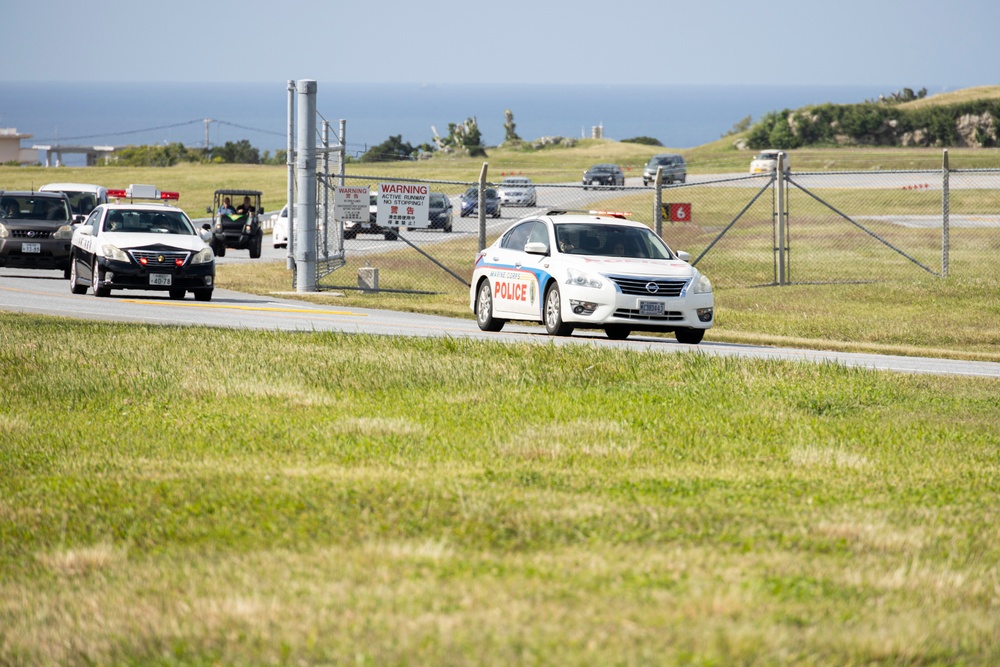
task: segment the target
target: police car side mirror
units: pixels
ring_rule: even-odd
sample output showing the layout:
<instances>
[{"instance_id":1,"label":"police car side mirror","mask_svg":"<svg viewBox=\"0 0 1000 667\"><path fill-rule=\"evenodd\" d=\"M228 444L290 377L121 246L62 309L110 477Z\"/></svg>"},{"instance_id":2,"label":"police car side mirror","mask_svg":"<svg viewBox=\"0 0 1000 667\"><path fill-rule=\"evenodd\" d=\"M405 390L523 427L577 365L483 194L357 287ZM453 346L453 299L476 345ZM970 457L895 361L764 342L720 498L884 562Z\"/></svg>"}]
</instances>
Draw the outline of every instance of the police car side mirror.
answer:
<instances>
[{"instance_id":1,"label":"police car side mirror","mask_svg":"<svg viewBox=\"0 0 1000 667\"><path fill-rule=\"evenodd\" d=\"M682 261L689 263L691 258L690 253L683 251L676 251L678 258Z\"/></svg>"},{"instance_id":2,"label":"police car side mirror","mask_svg":"<svg viewBox=\"0 0 1000 667\"><path fill-rule=\"evenodd\" d=\"M524 251L529 254L544 255L549 255L549 248L547 244L543 242L530 242L524 245Z\"/></svg>"},{"instance_id":3,"label":"police car side mirror","mask_svg":"<svg viewBox=\"0 0 1000 667\"><path fill-rule=\"evenodd\" d=\"M76 229L82 235L93 235L93 225L84 225Z\"/></svg>"}]
</instances>

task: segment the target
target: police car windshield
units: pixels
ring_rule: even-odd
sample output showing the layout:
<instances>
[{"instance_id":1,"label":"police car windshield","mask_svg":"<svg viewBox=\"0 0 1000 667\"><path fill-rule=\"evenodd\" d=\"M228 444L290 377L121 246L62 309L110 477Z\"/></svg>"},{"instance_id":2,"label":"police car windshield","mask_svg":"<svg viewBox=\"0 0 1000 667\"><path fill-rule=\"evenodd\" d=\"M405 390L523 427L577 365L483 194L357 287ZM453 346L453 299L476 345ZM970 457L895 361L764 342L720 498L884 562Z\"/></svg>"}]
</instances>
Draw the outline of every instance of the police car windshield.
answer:
<instances>
[{"instance_id":1,"label":"police car windshield","mask_svg":"<svg viewBox=\"0 0 1000 667\"><path fill-rule=\"evenodd\" d=\"M566 254L651 259L672 259L673 255L660 238L647 228L637 227L624 227L616 224L592 223L576 224L556 224L555 229L557 248Z\"/></svg>"},{"instance_id":2,"label":"police car windshield","mask_svg":"<svg viewBox=\"0 0 1000 667\"><path fill-rule=\"evenodd\" d=\"M186 217L178 211L157 211L110 209L105 219L103 226L104 231L165 234L186 235L191 235L195 233L193 227Z\"/></svg>"}]
</instances>

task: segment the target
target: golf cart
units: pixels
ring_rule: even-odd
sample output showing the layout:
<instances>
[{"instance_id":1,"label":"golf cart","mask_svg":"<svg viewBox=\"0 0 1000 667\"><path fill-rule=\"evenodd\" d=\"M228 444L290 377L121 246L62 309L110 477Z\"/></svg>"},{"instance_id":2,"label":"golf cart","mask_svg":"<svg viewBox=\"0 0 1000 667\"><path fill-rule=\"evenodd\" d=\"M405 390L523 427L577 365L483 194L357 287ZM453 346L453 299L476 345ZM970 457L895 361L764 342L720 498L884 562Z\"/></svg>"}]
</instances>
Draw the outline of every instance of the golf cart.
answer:
<instances>
[{"instance_id":1,"label":"golf cart","mask_svg":"<svg viewBox=\"0 0 1000 667\"><path fill-rule=\"evenodd\" d=\"M261 257L262 237L260 218L264 213L261 203L262 192L254 190L232 189L217 189L214 194L213 206L205 209L213 215L212 226L213 238L210 245L218 257L224 257L227 248L248 249L250 258L257 258ZM245 202L249 205L244 209ZM228 202L228 208L223 210Z\"/></svg>"}]
</instances>

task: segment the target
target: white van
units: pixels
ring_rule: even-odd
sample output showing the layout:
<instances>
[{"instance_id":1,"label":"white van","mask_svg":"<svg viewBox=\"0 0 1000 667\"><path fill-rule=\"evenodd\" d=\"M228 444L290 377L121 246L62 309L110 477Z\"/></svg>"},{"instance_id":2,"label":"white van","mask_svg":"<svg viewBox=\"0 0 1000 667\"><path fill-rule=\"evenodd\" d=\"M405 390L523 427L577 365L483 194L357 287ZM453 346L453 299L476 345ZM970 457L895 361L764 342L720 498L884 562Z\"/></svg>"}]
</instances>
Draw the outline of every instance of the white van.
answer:
<instances>
[{"instance_id":1,"label":"white van","mask_svg":"<svg viewBox=\"0 0 1000 667\"><path fill-rule=\"evenodd\" d=\"M40 187L39 192L64 192L69 198L72 210L74 224L83 222L92 210L98 205L108 203L107 189L99 185L78 183L50 183Z\"/></svg>"}]
</instances>

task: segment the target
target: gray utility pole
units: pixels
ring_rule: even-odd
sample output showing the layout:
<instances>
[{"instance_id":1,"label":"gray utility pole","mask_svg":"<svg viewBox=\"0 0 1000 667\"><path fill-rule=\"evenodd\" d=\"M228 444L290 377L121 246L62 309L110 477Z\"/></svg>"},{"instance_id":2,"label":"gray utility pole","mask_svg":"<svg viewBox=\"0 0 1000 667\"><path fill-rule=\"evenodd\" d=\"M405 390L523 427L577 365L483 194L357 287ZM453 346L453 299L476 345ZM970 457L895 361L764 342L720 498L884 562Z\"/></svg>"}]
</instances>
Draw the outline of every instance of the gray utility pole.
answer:
<instances>
[{"instance_id":1,"label":"gray utility pole","mask_svg":"<svg viewBox=\"0 0 1000 667\"><path fill-rule=\"evenodd\" d=\"M316 270L316 165L316 108L317 82L313 80L299 80L296 85L298 96L296 137L297 209L296 244L296 291L300 293L317 291Z\"/></svg>"}]
</instances>

